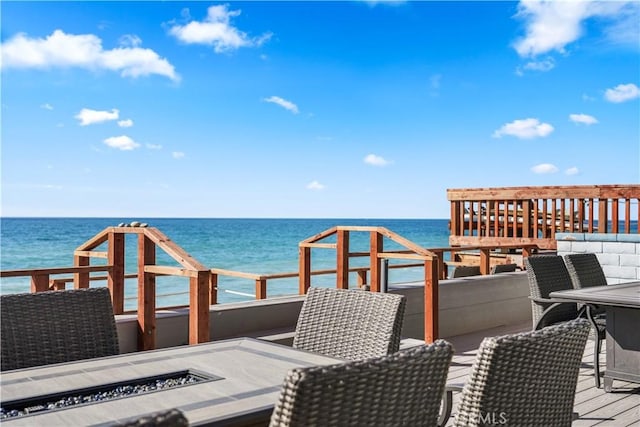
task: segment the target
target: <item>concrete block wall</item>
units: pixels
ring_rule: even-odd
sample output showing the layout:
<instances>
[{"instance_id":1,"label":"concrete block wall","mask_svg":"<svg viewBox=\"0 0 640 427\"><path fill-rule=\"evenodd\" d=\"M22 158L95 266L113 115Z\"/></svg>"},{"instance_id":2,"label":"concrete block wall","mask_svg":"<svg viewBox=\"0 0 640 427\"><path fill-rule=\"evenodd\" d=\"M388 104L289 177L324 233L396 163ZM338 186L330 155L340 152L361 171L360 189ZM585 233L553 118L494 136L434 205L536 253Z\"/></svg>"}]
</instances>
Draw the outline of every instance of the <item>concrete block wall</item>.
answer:
<instances>
[{"instance_id":1,"label":"concrete block wall","mask_svg":"<svg viewBox=\"0 0 640 427\"><path fill-rule=\"evenodd\" d=\"M604 271L608 284L614 284L632 281L640 279L640 234L608 234L586 233L556 233L557 253L563 255L574 253L595 253Z\"/></svg>"}]
</instances>

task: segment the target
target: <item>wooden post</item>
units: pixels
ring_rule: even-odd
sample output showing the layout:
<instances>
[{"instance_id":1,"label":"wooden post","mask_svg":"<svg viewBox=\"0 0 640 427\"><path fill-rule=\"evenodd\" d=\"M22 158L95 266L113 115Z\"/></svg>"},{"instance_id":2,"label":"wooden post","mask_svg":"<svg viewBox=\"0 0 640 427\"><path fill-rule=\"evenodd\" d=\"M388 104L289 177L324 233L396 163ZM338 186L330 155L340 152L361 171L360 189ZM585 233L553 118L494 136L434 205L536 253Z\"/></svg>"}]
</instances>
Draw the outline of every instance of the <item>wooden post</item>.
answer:
<instances>
[{"instance_id":1,"label":"wooden post","mask_svg":"<svg viewBox=\"0 0 640 427\"><path fill-rule=\"evenodd\" d=\"M480 271L482 275L486 275L490 273L490 253L491 249L487 248L482 248L484 249L480 249Z\"/></svg>"},{"instance_id":2,"label":"wooden post","mask_svg":"<svg viewBox=\"0 0 640 427\"><path fill-rule=\"evenodd\" d=\"M49 274L32 274L31 276L30 291L31 293L49 291Z\"/></svg>"},{"instance_id":3,"label":"wooden post","mask_svg":"<svg viewBox=\"0 0 640 427\"><path fill-rule=\"evenodd\" d=\"M267 286L266 279L261 277L261 278L255 280L255 287L256 299L258 300L262 300L267 298Z\"/></svg>"},{"instance_id":4,"label":"wooden post","mask_svg":"<svg viewBox=\"0 0 640 427\"><path fill-rule=\"evenodd\" d=\"M311 279L311 248L307 247L299 247L299 295L305 295L310 285Z\"/></svg>"},{"instance_id":5,"label":"wooden post","mask_svg":"<svg viewBox=\"0 0 640 427\"><path fill-rule=\"evenodd\" d=\"M424 339L426 343L433 343L439 336L439 297L437 264L438 260L434 257L425 261L424 267L425 275L424 298Z\"/></svg>"},{"instance_id":6,"label":"wooden post","mask_svg":"<svg viewBox=\"0 0 640 427\"><path fill-rule=\"evenodd\" d=\"M209 292L210 297L209 300L210 305L214 305L217 304L218 282L218 274L214 273L211 273L210 279Z\"/></svg>"},{"instance_id":7,"label":"wooden post","mask_svg":"<svg viewBox=\"0 0 640 427\"><path fill-rule=\"evenodd\" d=\"M196 344L206 342L210 340L209 313L209 294L210 270L198 271L194 273L190 280L189 331L189 344Z\"/></svg>"},{"instance_id":8,"label":"wooden post","mask_svg":"<svg viewBox=\"0 0 640 427\"><path fill-rule=\"evenodd\" d=\"M345 230L337 230L337 248L336 287L340 289L349 289L349 231Z\"/></svg>"},{"instance_id":9,"label":"wooden post","mask_svg":"<svg viewBox=\"0 0 640 427\"><path fill-rule=\"evenodd\" d=\"M357 270L357 284L358 288L362 288L363 286L367 285L367 271L365 270Z\"/></svg>"},{"instance_id":10,"label":"wooden post","mask_svg":"<svg viewBox=\"0 0 640 427\"><path fill-rule=\"evenodd\" d=\"M108 262L112 267L108 272L108 286L111 293L114 314L122 314L124 311L124 289L125 257L125 237L123 233L110 232L108 238Z\"/></svg>"},{"instance_id":11,"label":"wooden post","mask_svg":"<svg viewBox=\"0 0 640 427\"><path fill-rule=\"evenodd\" d=\"M380 292L381 284L381 261L378 256L379 253L383 251L383 236L376 231L370 231L370 238L370 291L375 292Z\"/></svg>"},{"instance_id":12,"label":"wooden post","mask_svg":"<svg viewBox=\"0 0 640 427\"><path fill-rule=\"evenodd\" d=\"M156 319L155 315L156 307L156 281L155 274L151 273L145 272L145 265L155 265L156 259L155 244L147 237L143 234L138 234L138 306L137 310L138 330L138 350L153 350L156 346Z\"/></svg>"},{"instance_id":13,"label":"wooden post","mask_svg":"<svg viewBox=\"0 0 640 427\"><path fill-rule=\"evenodd\" d=\"M89 273L87 272L85 273L74 273L73 278L74 276L74 288L77 289L84 288L88 288L90 284L89 283ZM90 266L90 258L85 256L80 256L74 255L74 266Z\"/></svg>"}]
</instances>

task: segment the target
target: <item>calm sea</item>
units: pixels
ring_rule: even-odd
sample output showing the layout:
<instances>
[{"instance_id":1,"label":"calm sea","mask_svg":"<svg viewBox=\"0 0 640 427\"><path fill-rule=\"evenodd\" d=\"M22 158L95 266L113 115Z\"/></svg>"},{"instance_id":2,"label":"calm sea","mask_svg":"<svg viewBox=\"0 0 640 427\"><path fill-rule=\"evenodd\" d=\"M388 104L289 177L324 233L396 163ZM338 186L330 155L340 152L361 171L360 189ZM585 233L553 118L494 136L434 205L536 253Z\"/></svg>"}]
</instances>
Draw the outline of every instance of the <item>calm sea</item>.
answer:
<instances>
[{"instance_id":1,"label":"calm sea","mask_svg":"<svg viewBox=\"0 0 640 427\"><path fill-rule=\"evenodd\" d=\"M443 219L185 219L148 218L0 218L0 270L6 270L73 266L73 250L107 227L134 221L145 222L161 231L205 266L258 274L298 272L298 243L334 226L382 226L425 248L448 246L448 220ZM188 282L185 278L157 277L157 306L188 304ZM220 276L219 281L219 299L220 303L252 300L256 284L251 280ZM335 250L315 248L312 252L312 269L335 269ZM297 278L269 280L267 291L269 296L297 293ZM422 268L390 269L389 278L391 283L422 280ZM0 280L0 293L29 292L29 278L5 278ZM126 241L126 272L136 273L136 238L129 235ZM352 232L350 238L351 252L368 251L369 234ZM128 279L125 285L126 309L136 307L136 279ZM313 276L313 285L329 285L335 282L335 276ZM178 265L158 250L157 263L161 265ZM355 258L350 261L352 266L367 265L368 259ZM385 239L385 250L401 249ZM92 260L92 265L99 264L101 260ZM351 280L355 285L355 275Z\"/></svg>"}]
</instances>

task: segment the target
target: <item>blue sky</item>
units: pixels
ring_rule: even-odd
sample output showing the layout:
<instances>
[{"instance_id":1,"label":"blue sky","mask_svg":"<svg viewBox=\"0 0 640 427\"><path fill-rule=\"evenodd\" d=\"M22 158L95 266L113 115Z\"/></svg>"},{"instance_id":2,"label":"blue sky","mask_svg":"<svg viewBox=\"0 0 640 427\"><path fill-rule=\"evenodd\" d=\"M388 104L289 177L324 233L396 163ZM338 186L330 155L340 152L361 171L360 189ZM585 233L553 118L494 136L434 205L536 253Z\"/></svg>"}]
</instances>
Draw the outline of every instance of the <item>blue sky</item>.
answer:
<instances>
[{"instance_id":1,"label":"blue sky","mask_svg":"<svg viewBox=\"0 0 640 427\"><path fill-rule=\"evenodd\" d=\"M46 2L1 2L2 105L1 115L1 212L2 216L220 217L445 218L450 215L445 189L529 185L621 184L640 183L640 1L412 2Z\"/></svg>"}]
</instances>

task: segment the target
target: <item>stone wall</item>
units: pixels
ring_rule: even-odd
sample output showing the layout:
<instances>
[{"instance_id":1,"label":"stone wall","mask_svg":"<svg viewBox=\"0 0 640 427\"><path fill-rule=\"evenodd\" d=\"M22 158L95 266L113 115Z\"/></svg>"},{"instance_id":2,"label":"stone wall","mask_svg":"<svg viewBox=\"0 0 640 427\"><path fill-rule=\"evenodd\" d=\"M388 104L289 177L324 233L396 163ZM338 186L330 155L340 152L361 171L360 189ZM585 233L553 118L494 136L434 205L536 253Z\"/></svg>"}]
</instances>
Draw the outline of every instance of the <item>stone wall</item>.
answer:
<instances>
[{"instance_id":1,"label":"stone wall","mask_svg":"<svg viewBox=\"0 0 640 427\"><path fill-rule=\"evenodd\" d=\"M562 255L573 253L595 253L604 271L608 283L612 284L640 280L640 234L608 234L586 233L557 233L557 254Z\"/></svg>"}]
</instances>

